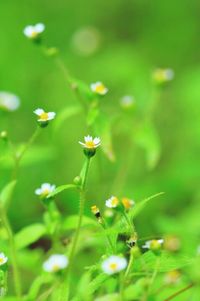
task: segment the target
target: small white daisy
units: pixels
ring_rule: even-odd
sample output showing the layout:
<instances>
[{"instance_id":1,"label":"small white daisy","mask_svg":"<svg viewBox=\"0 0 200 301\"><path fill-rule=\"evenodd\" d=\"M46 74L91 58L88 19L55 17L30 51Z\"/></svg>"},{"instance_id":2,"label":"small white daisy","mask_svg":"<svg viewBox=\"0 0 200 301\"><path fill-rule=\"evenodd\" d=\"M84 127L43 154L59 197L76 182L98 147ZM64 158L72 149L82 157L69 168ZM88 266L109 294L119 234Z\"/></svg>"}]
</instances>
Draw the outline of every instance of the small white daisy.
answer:
<instances>
[{"instance_id":1,"label":"small white daisy","mask_svg":"<svg viewBox=\"0 0 200 301\"><path fill-rule=\"evenodd\" d=\"M42 197L46 197L52 192L55 190L55 185L52 185L48 183L43 183L39 189L38 187L35 191L35 194L38 195Z\"/></svg>"},{"instance_id":2,"label":"small white daisy","mask_svg":"<svg viewBox=\"0 0 200 301\"><path fill-rule=\"evenodd\" d=\"M111 275L119 272L125 269L127 265L127 260L123 257L112 255L103 261L101 267L105 274Z\"/></svg>"},{"instance_id":3,"label":"small white daisy","mask_svg":"<svg viewBox=\"0 0 200 301\"><path fill-rule=\"evenodd\" d=\"M95 93L101 95L105 95L108 91L108 89L102 82L98 81L100 82L92 83L90 86L91 90Z\"/></svg>"},{"instance_id":4,"label":"small white daisy","mask_svg":"<svg viewBox=\"0 0 200 301\"><path fill-rule=\"evenodd\" d=\"M114 196L110 196L112 197L107 200L106 201L105 205L109 208L116 208L118 206L119 202L118 198Z\"/></svg>"},{"instance_id":5,"label":"small white daisy","mask_svg":"<svg viewBox=\"0 0 200 301\"><path fill-rule=\"evenodd\" d=\"M39 108L34 111L34 112L38 117L38 122L47 122L54 119L56 115L56 113L54 112L45 112L43 109Z\"/></svg>"},{"instance_id":6,"label":"small white daisy","mask_svg":"<svg viewBox=\"0 0 200 301\"><path fill-rule=\"evenodd\" d=\"M135 205L135 202L132 200L128 198L124 197L123 199L122 197L122 203L125 208L125 209L129 209Z\"/></svg>"},{"instance_id":7,"label":"small white daisy","mask_svg":"<svg viewBox=\"0 0 200 301\"><path fill-rule=\"evenodd\" d=\"M35 25L29 25L25 27L23 31L24 35L30 39L37 39L40 35L45 29L45 25L41 23L39 23Z\"/></svg>"},{"instance_id":8,"label":"small white daisy","mask_svg":"<svg viewBox=\"0 0 200 301\"><path fill-rule=\"evenodd\" d=\"M156 69L153 73L153 79L158 83L162 83L170 81L174 78L174 72L173 70L169 68L165 69L157 68L159 69Z\"/></svg>"},{"instance_id":9,"label":"small white daisy","mask_svg":"<svg viewBox=\"0 0 200 301\"><path fill-rule=\"evenodd\" d=\"M98 137L92 138L94 137L87 135L89 136L85 136L84 139L85 142L84 143L79 141L79 142L84 148L89 149L94 149L100 146L101 142L100 138Z\"/></svg>"},{"instance_id":10,"label":"small white daisy","mask_svg":"<svg viewBox=\"0 0 200 301\"><path fill-rule=\"evenodd\" d=\"M153 240L150 240L145 242L145 243L142 247L142 248L153 249L151 250L159 249L162 245L164 242L164 240L162 239L155 240L157 239Z\"/></svg>"},{"instance_id":11,"label":"small white daisy","mask_svg":"<svg viewBox=\"0 0 200 301\"><path fill-rule=\"evenodd\" d=\"M19 97L14 94L10 93L11 92L6 92L2 91L1 93L0 91L0 108L1 108L7 111L13 111L17 110L20 105L20 101Z\"/></svg>"},{"instance_id":12,"label":"small white daisy","mask_svg":"<svg viewBox=\"0 0 200 301\"><path fill-rule=\"evenodd\" d=\"M127 95L123 96L120 100L120 104L122 108L128 108L132 107L135 102L135 100L133 96L129 95Z\"/></svg>"},{"instance_id":13,"label":"small white daisy","mask_svg":"<svg viewBox=\"0 0 200 301\"><path fill-rule=\"evenodd\" d=\"M60 270L65 269L68 265L69 262L67 257L65 255L59 254L53 254L55 255L51 255L43 264L43 269L47 272L58 272Z\"/></svg>"},{"instance_id":14,"label":"small white daisy","mask_svg":"<svg viewBox=\"0 0 200 301\"><path fill-rule=\"evenodd\" d=\"M8 259L2 251L0 254L0 266L5 264L8 260Z\"/></svg>"}]
</instances>

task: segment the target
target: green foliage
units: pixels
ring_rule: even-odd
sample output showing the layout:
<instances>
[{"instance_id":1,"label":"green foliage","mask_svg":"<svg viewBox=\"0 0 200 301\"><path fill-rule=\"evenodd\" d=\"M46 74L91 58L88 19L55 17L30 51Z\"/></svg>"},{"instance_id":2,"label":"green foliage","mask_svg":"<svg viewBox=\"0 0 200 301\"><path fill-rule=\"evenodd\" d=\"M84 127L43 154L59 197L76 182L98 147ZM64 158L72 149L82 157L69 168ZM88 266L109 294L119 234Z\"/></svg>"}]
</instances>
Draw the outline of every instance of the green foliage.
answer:
<instances>
[{"instance_id":1,"label":"green foliage","mask_svg":"<svg viewBox=\"0 0 200 301\"><path fill-rule=\"evenodd\" d=\"M26 247L35 242L40 238L46 234L46 229L44 225L42 224L36 223L38 224L33 224L26 227L25 227L16 234L14 238L16 247L18 250Z\"/></svg>"}]
</instances>

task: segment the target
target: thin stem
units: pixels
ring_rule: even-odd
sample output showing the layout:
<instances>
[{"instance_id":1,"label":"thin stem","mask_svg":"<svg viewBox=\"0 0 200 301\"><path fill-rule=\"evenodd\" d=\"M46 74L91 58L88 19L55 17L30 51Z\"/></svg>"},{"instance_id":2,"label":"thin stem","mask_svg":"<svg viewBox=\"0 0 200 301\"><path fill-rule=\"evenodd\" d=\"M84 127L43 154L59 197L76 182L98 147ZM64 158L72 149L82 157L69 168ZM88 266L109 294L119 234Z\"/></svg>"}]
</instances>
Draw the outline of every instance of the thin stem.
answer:
<instances>
[{"instance_id":1,"label":"thin stem","mask_svg":"<svg viewBox=\"0 0 200 301\"><path fill-rule=\"evenodd\" d=\"M16 249L15 247L14 236L9 222L3 208L0 208L1 215L2 221L7 232L8 238L9 239L11 255L13 267L13 272L14 282L16 294L18 298L21 298L22 293L21 292L21 282L20 275L17 263Z\"/></svg>"},{"instance_id":2,"label":"thin stem","mask_svg":"<svg viewBox=\"0 0 200 301\"><path fill-rule=\"evenodd\" d=\"M10 146L12 150L13 156L14 161L15 165L13 172L13 177L12 175L13 180L17 178L19 166L22 159L24 155L27 150L31 145L37 137L38 136L40 132L40 128L38 126L35 131L28 141L24 146L20 153L16 153L13 146L11 142L10 141Z\"/></svg>"},{"instance_id":3,"label":"thin stem","mask_svg":"<svg viewBox=\"0 0 200 301\"><path fill-rule=\"evenodd\" d=\"M167 298L163 300L165 301L169 301L173 299L182 293L193 287L195 285L192 283L187 286L181 289Z\"/></svg>"},{"instance_id":4,"label":"thin stem","mask_svg":"<svg viewBox=\"0 0 200 301\"><path fill-rule=\"evenodd\" d=\"M127 278L128 277L133 263L134 257L131 251L130 255L129 262L126 270L121 281L120 293L122 300L123 301L124 299L124 290Z\"/></svg>"},{"instance_id":5,"label":"thin stem","mask_svg":"<svg viewBox=\"0 0 200 301\"><path fill-rule=\"evenodd\" d=\"M65 294L65 297L67 301L69 297L69 290L70 274L73 263L74 258L79 237L84 213L85 197L85 191L86 183L88 175L89 167L90 163L90 159L91 158L87 157L85 163L81 172L81 176L82 182L80 189L80 197L79 210L79 214L78 223L71 249L69 257L68 277L67 280L67 286L65 286L61 292L61 295Z\"/></svg>"},{"instance_id":6,"label":"thin stem","mask_svg":"<svg viewBox=\"0 0 200 301\"><path fill-rule=\"evenodd\" d=\"M71 81L71 77L68 70L63 62L60 57L57 56L55 59L55 61L57 65L60 69L61 70L66 81L70 89L72 90L76 97L79 102L83 108L85 112L86 114L88 110L86 105L84 101L78 91L76 86L73 85Z\"/></svg>"}]
</instances>

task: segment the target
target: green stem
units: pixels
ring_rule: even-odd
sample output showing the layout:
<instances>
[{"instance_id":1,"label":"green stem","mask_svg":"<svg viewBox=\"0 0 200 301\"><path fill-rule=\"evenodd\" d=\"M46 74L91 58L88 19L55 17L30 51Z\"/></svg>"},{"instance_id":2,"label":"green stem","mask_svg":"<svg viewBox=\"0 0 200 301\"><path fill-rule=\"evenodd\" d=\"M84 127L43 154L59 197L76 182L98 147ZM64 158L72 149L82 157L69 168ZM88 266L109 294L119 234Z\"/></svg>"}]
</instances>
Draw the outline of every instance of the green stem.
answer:
<instances>
[{"instance_id":1,"label":"green stem","mask_svg":"<svg viewBox=\"0 0 200 301\"><path fill-rule=\"evenodd\" d=\"M195 285L192 283L187 286L178 291L164 300L165 301L169 301L173 299L182 293L193 287Z\"/></svg>"},{"instance_id":2,"label":"green stem","mask_svg":"<svg viewBox=\"0 0 200 301\"><path fill-rule=\"evenodd\" d=\"M17 263L16 249L15 246L14 237L10 224L4 211L3 208L0 208L1 216L2 221L7 232L8 237L10 246L10 250L11 254L13 269L13 275L14 279L15 291L18 298L20 299L22 294L21 291L21 283L19 271Z\"/></svg>"},{"instance_id":3,"label":"green stem","mask_svg":"<svg viewBox=\"0 0 200 301\"><path fill-rule=\"evenodd\" d=\"M80 175L82 180L82 183L80 189L80 194L79 213L78 223L77 227L73 241L71 249L69 256L69 265L68 269L67 286L65 286L61 292L61 296L65 296L65 299L63 300L68 300L69 298L70 274L73 264L74 257L76 252L76 249L80 233L82 222L83 217L84 213L85 197L85 191L86 183L88 175L89 167L90 163L90 159L91 158L87 157L84 165Z\"/></svg>"},{"instance_id":4,"label":"green stem","mask_svg":"<svg viewBox=\"0 0 200 301\"><path fill-rule=\"evenodd\" d=\"M134 257L131 251L130 255L129 262L126 270L121 281L120 293L122 301L124 300L124 290L127 278L128 277L133 263Z\"/></svg>"},{"instance_id":5,"label":"green stem","mask_svg":"<svg viewBox=\"0 0 200 301\"><path fill-rule=\"evenodd\" d=\"M18 153L17 154L14 150L14 155L13 155L15 166L13 171L13 175L12 178L15 179L17 178L18 171L20 163L24 155L27 150L31 145L37 137L38 136L40 132L40 128L38 126L35 131L28 141L24 146L22 150ZM13 152L13 148L12 144L10 144L12 148L12 152Z\"/></svg>"}]
</instances>

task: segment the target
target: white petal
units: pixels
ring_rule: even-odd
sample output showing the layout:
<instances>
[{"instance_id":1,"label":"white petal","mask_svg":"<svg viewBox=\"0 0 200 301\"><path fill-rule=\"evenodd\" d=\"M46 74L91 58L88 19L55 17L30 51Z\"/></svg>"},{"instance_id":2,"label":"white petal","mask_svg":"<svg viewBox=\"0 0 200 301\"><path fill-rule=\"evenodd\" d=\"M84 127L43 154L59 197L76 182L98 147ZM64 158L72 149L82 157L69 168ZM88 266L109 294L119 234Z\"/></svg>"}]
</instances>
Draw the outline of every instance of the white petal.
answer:
<instances>
[{"instance_id":1,"label":"white petal","mask_svg":"<svg viewBox=\"0 0 200 301\"><path fill-rule=\"evenodd\" d=\"M42 33L45 29L45 25L43 23L39 23L35 25L35 31L39 33Z\"/></svg>"},{"instance_id":2,"label":"white petal","mask_svg":"<svg viewBox=\"0 0 200 301\"><path fill-rule=\"evenodd\" d=\"M100 138L99 137L95 137L93 141L94 141L95 145L99 145L100 143Z\"/></svg>"},{"instance_id":3,"label":"white petal","mask_svg":"<svg viewBox=\"0 0 200 301\"><path fill-rule=\"evenodd\" d=\"M41 188L39 188L35 190L35 194L37 195L41 195L42 191Z\"/></svg>"},{"instance_id":4,"label":"white petal","mask_svg":"<svg viewBox=\"0 0 200 301\"><path fill-rule=\"evenodd\" d=\"M48 115L48 120L51 120L55 118L56 114L55 112L49 112Z\"/></svg>"},{"instance_id":5,"label":"white petal","mask_svg":"<svg viewBox=\"0 0 200 301\"><path fill-rule=\"evenodd\" d=\"M92 136L88 136L90 135L84 137L85 142L93 141L93 140Z\"/></svg>"},{"instance_id":6,"label":"white petal","mask_svg":"<svg viewBox=\"0 0 200 301\"><path fill-rule=\"evenodd\" d=\"M30 25L28 26L26 26L23 31L23 32L27 37L31 37L33 32L34 32L34 27Z\"/></svg>"},{"instance_id":7,"label":"white petal","mask_svg":"<svg viewBox=\"0 0 200 301\"><path fill-rule=\"evenodd\" d=\"M44 113L44 110L40 108L39 108L35 110L34 113L39 116Z\"/></svg>"}]
</instances>

